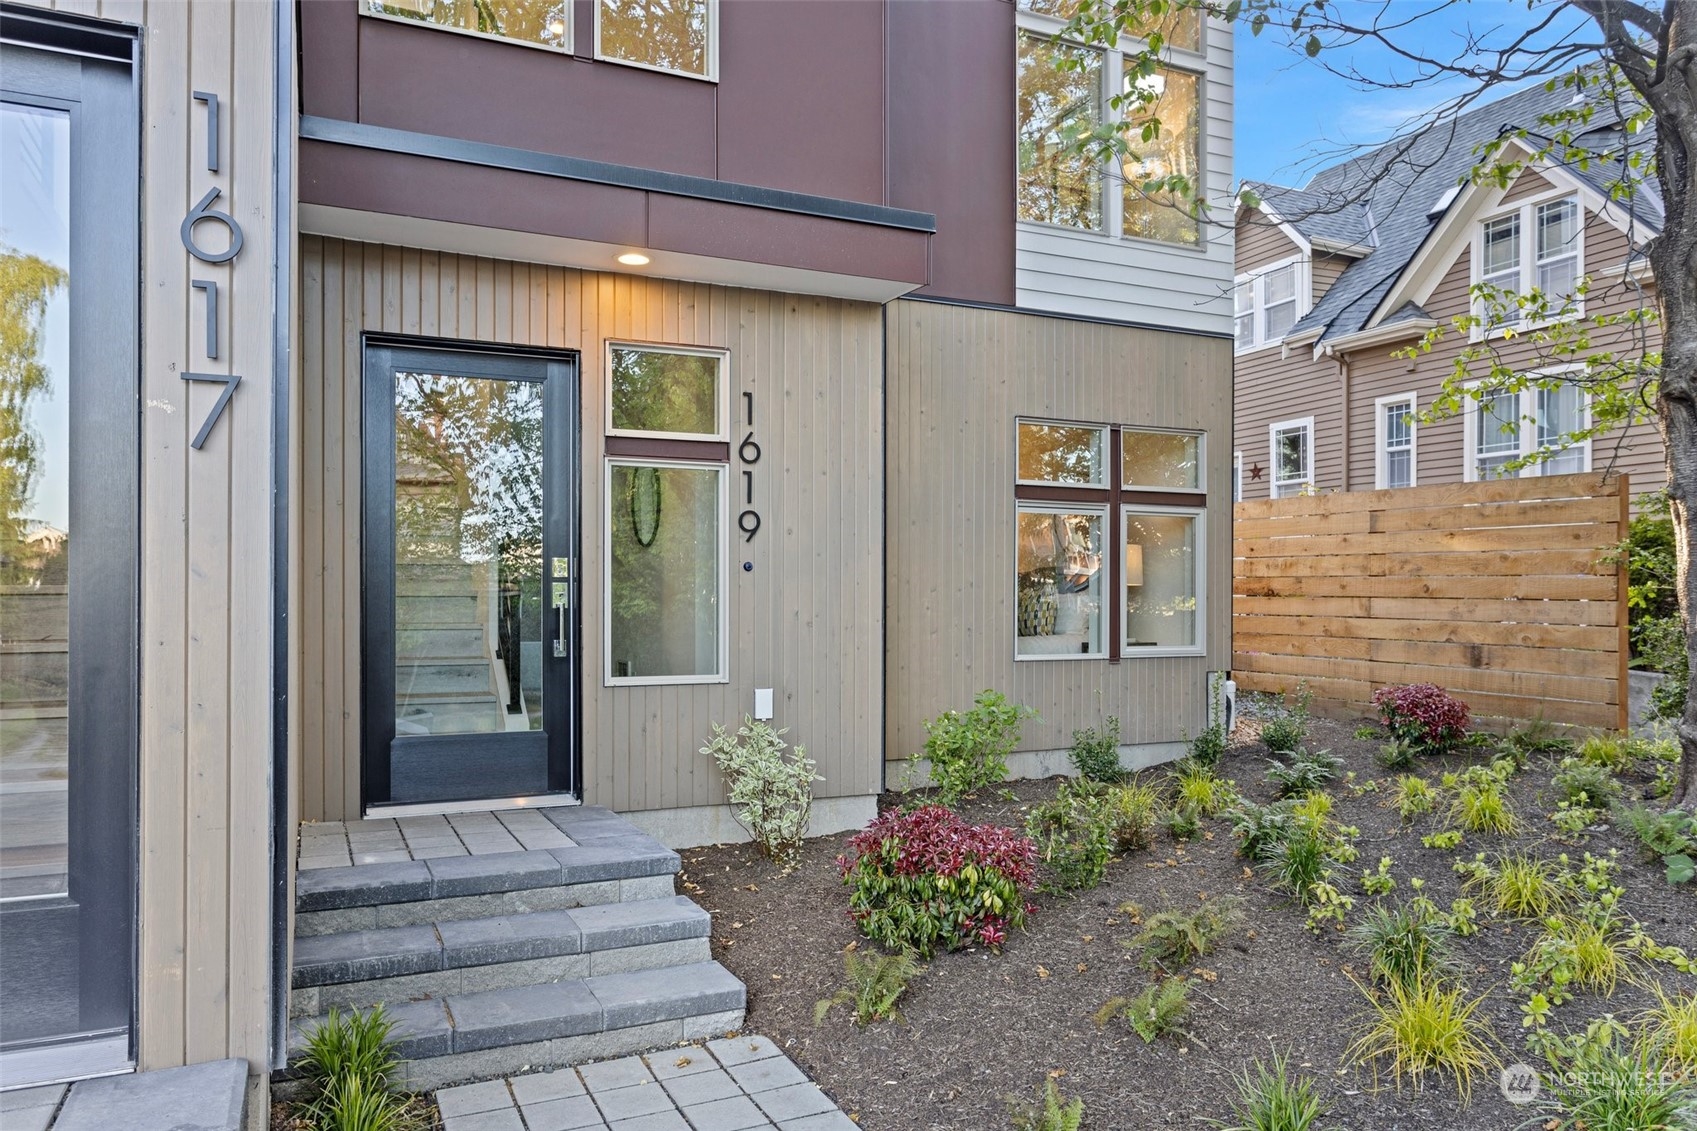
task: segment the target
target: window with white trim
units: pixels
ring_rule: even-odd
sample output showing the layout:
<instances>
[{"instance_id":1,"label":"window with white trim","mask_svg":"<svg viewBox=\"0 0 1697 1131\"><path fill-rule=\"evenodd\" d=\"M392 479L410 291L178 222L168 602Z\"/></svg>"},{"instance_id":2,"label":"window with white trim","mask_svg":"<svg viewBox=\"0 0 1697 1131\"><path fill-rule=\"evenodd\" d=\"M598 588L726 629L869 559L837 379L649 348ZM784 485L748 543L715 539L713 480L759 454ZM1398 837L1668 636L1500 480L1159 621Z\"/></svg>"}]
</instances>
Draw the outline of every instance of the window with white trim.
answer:
<instances>
[{"instance_id":1,"label":"window with white trim","mask_svg":"<svg viewBox=\"0 0 1697 1131\"><path fill-rule=\"evenodd\" d=\"M605 681L608 686L726 682L728 678L728 444L726 418L728 353L717 349L606 342L607 390L604 479L604 631Z\"/></svg>"},{"instance_id":2,"label":"window with white trim","mask_svg":"<svg viewBox=\"0 0 1697 1131\"><path fill-rule=\"evenodd\" d=\"M1150 34L1161 33L1164 63L1147 77L1137 78L1124 53L1142 48L1139 38L1129 36L1111 50L1058 39L1074 6L1060 0L1019 0L1017 66L1017 212L1019 220L1188 246L1201 244L1200 225L1188 201L1166 190L1143 191L1142 185L1179 175L1201 188L1205 89L1201 13L1197 8L1174 8ZM1076 144L1105 123L1125 122L1128 150L1116 164L1101 163L1077 151ZM1109 105L1116 92L1146 91L1151 100L1129 99L1117 111ZM1143 124L1157 120L1161 126L1144 137Z\"/></svg>"},{"instance_id":3,"label":"window with white trim","mask_svg":"<svg viewBox=\"0 0 1697 1131\"><path fill-rule=\"evenodd\" d=\"M1015 544L1015 658L1020 660L1097 658L1117 662L1124 656L1199 655L1203 649L1204 548L1206 436L1198 431L1021 419L1016 423Z\"/></svg>"},{"instance_id":4,"label":"window with white trim","mask_svg":"<svg viewBox=\"0 0 1697 1131\"><path fill-rule=\"evenodd\" d=\"M1311 492L1314 485L1314 440L1315 422L1313 416L1301 419L1272 424L1269 430L1271 473L1271 497L1280 498Z\"/></svg>"},{"instance_id":5,"label":"window with white trim","mask_svg":"<svg viewBox=\"0 0 1697 1131\"><path fill-rule=\"evenodd\" d=\"M1469 398L1464 409L1468 459L1464 470L1467 481L1587 472L1592 468L1589 439L1561 448L1563 438L1589 425L1589 398L1581 387L1568 381L1544 384L1531 384L1523 389L1492 389L1477 399ZM1542 451L1554 454L1517 468L1507 466Z\"/></svg>"},{"instance_id":6,"label":"window with white trim","mask_svg":"<svg viewBox=\"0 0 1697 1131\"><path fill-rule=\"evenodd\" d=\"M1513 295L1528 295L1536 288L1554 311L1573 299L1582 273L1583 248L1582 215L1577 196L1569 195L1554 199L1532 200L1502 214L1485 219L1479 224L1477 244L1473 259L1473 282L1504 291L1501 304L1480 301L1477 314L1486 321L1485 331L1525 325L1528 321L1518 308L1509 308Z\"/></svg>"},{"instance_id":7,"label":"window with white trim","mask_svg":"<svg viewBox=\"0 0 1697 1131\"><path fill-rule=\"evenodd\" d=\"M1375 415L1376 489L1413 487L1417 483L1416 460L1416 398L1413 392L1376 398Z\"/></svg>"},{"instance_id":8,"label":"window with white trim","mask_svg":"<svg viewBox=\"0 0 1697 1131\"><path fill-rule=\"evenodd\" d=\"M1299 256L1272 264L1257 271L1237 276L1234 289L1235 343L1238 352L1279 342L1309 309L1305 261Z\"/></svg>"}]
</instances>

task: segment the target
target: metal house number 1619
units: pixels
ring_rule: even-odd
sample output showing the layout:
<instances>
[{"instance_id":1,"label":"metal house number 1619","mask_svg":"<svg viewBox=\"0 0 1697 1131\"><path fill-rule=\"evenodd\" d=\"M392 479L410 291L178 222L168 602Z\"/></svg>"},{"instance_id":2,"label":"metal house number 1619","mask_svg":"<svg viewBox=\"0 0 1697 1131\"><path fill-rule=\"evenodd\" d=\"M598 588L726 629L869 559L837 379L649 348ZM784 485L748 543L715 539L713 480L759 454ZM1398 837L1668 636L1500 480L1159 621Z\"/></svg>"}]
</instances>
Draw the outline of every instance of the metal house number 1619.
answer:
<instances>
[{"instance_id":1,"label":"metal house number 1619","mask_svg":"<svg viewBox=\"0 0 1697 1131\"><path fill-rule=\"evenodd\" d=\"M232 262L240 253L245 242L241 226L229 213L213 207L222 193L220 187L214 186L207 190L182 221L179 231L181 242L191 256L205 263L220 264ZM224 387L191 442L191 449L200 450L228 406L242 377L232 374L185 371L179 375L186 382L220 384ZM190 287L204 294L206 335L205 354L210 361L219 358L219 289L216 280L191 279ZM207 112L207 171L217 174L220 170L220 101L215 93L196 91L191 95L194 101L205 105ZM197 230L203 224L222 225L228 237L223 251L209 251L197 241Z\"/></svg>"}]
</instances>

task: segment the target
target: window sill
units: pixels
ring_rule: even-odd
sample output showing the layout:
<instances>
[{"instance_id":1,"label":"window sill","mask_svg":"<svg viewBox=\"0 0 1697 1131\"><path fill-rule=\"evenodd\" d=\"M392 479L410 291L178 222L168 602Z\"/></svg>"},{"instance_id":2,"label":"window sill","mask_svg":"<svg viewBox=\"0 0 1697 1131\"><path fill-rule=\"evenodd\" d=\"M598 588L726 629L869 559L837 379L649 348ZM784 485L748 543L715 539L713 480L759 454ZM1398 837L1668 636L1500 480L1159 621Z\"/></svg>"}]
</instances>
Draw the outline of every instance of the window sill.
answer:
<instances>
[{"instance_id":1,"label":"window sill","mask_svg":"<svg viewBox=\"0 0 1697 1131\"><path fill-rule=\"evenodd\" d=\"M594 61L625 67L712 84L718 83L716 68L705 74L672 69L606 55L598 51L593 55Z\"/></svg>"},{"instance_id":2,"label":"window sill","mask_svg":"<svg viewBox=\"0 0 1697 1131\"><path fill-rule=\"evenodd\" d=\"M1205 647L1199 645L1179 646L1160 646L1156 645L1142 646L1132 645L1123 649L1121 660L1144 658L1205 657L1207 653Z\"/></svg>"},{"instance_id":3,"label":"window sill","mask_svg":"<svg viewBox=\"0 0 1697 1131\"><path fill-rule=\"evenodd\" d=\"M1241 357L1263 352L1284 345L1286 341L1286 336L1243 348L1234 348L1234 357Z\"/></svg>"},{"instance_id":4,"label":"window sill","mask_svg":"<svg viewBox=\"0 0 1697 1131\"><path fill-rule=\"evenodd\" d=\"M638 688L670 686L695 685L728 684L730 680L728 675L714 675L693 677L681 676L633 677L620 677L604 676L603 686L609 688L633 687Z\"/></svg>"},{"instance_id":5,"label":"window sill","mask_svg":"<svg viewBox=\"0 0 1697 1131\"><path fill-rule=\"evenodd\" d=\"M1161 252L1178 252L1204 259L1210 253L1206 242L1197 244L1171 243L1142 237L1122 235L1114 236L1102 229L1084 228L1058 223L1018 219L1017 228L1033 233L1066 235L1110 246L1115 245Z\"/></svg>"},{"instance_id":6,"label":"window sill","mask_svg":"<svg viewBox=\"0 0 1697 1131\"><path fill-rule=\"evenodd\" d=\"M1045 662L1091 660L1098 661L1105 661L1109 658L1107 652L1085 653L1025 654L1016 653L1014 657L1016 662Z\"/></svg>"}]
</instances>

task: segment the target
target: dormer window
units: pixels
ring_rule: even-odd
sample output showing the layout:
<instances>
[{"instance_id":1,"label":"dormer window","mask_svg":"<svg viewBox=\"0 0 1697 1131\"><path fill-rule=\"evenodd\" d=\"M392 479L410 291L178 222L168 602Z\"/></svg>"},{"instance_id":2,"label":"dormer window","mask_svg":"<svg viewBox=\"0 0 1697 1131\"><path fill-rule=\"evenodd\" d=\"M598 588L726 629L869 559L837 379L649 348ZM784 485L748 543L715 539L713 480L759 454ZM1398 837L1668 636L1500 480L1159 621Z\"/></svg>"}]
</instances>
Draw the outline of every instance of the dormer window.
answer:
<instances>
[{"instance_id":1,"label":"dormer window","mask_svg":"<svg viewBox=\"0 0 1697 1131\"><path fill-rule=\"evenodd\" d=\"M1305 266L1300 256L1237 277L1234 292L1235 323L1234 328L1236 349L1240 352L1281 341L1308 309Z\"/></svg>"},{"instance_id":2,"label":"dormer window","mask_svg":"<svg viewBox=\"0 0 1697 1131\"><path fill-rule=\"evenodd\" d=\"M1487 331L1525 326L1529 320L1515 304L1515 296L1531 295L1536 288L1551 311L1557 311L1574 299L1582 269L1582 222L1577 197L1569 196L1525 203L1505 213L1488 218L1479 225L1473 275L1474 283L1492 288L1501 294L1480 301L1478 311Z\"/></svg>"}]
</instances>

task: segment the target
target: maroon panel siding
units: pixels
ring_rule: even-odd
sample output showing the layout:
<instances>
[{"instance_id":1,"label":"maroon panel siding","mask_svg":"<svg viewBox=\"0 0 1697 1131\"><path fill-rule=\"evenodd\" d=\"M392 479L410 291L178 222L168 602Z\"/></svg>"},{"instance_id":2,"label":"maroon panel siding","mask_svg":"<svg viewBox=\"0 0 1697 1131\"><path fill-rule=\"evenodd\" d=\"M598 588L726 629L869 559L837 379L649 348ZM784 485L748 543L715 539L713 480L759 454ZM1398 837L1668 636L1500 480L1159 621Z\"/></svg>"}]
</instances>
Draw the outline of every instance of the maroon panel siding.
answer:
<instances>
[{"instance_id":1,"label":"maroon panel siding","mask_svg":"<svg viewBox=\"0 0 1697 1131\"><path fill-rule=\"evenodd\" d=\"M780 3L769 0L725 0L721 5L721 56L718 111L719 177L726 180L872 203L884 203L884 5L863 0L811 0L805 3Z\"/></svg>"},{"instance_id":2,"label":"maroon panel siding","mask_svg":"<svg viewBox=\"0 0 1697 1131\"><path fill-rule=\"evenodd\" d=\"M715 177L715 87L711 83L627 67L587 62L560 53L376 18L360 19L359 122L696 176Z\"/></svg>"},{"instance_id":3,"label":"maroon panel siding","mask_svg":"<svg viewBox=\"0 0 1697 1131\"><path fill-rule=\"evenodd\" d=\"M928 233L585 183L532 174L305 140L299 145L300 195L304 203L570 238L873 278L925 282Z\"/></svg>"},{"instance_id":4,"label":"maroon panel siding","mask_svg":"<svg viewBox=\"0 0 1697 1131\"><path fill-rule=\"evenodd\" d=\"M937 216L930 285L919 293L958 299L1011 305L1015 300L1015 24L1013 4L1000 0L890 0L887 6L889 205L929 211Z\"/></svg>"},{"instance_id":5,"label":"maroon panel siding","mask_svg":"<svg viewBox=\"0 0 1697 1131\"><path fill-rule=\"evenodd\" d=\"M357 120L359 97L359 20L357 0L304 0L298 7L301 63L300 90L302 113L348 120Z\"/></svg>"}]
</instances>

